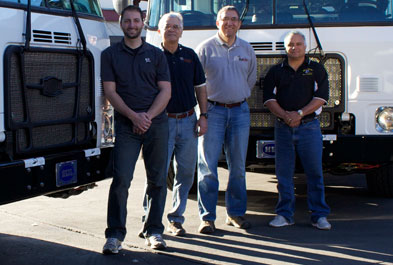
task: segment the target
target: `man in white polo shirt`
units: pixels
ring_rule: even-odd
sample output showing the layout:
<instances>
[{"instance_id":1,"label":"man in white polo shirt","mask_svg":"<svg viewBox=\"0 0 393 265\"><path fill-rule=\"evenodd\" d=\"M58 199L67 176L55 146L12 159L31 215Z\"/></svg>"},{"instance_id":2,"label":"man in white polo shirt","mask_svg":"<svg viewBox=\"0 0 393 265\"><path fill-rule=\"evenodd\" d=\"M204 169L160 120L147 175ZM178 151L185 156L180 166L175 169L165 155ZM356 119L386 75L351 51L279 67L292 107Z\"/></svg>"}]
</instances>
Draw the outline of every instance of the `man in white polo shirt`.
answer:
<instances>
[{"instance_id":1,"label":"man in white polo shirt","mask_svg":"<svg viewBox=\"0 0 393 265\"><path fill-rule=\"evenodd\" d=\"M247 201L245 173L245 165L247 152L250 122L249 108L246 100L250 95L256 81L256 56L250 44L236 36L237 32L241 25L238 10L233 6L225 6L218 12L216 22L218 33L199 45L196 50L205 72L208 101L208 132L199 139L198 181L198 201L200 217L202 221L199 229L200 233L210 234L215 231L216 208L218 196L218 189L219 185L217 171L218 161L224 147L229 173L229 178L226 193L227 224L244 229L250 228L250 223L244 217L246 211Z\"/></svg>"}]
</instances>

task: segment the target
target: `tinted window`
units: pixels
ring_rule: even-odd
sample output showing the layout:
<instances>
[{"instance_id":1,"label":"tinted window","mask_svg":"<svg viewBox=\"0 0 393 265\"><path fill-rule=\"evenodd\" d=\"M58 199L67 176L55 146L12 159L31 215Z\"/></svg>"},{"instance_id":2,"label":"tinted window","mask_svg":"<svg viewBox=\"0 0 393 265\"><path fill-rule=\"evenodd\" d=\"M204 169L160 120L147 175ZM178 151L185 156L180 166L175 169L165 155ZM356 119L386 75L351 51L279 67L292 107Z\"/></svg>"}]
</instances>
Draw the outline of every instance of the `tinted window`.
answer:
<instances>
[{"instance_id":1,"label":"tinted window","mask_svg":"<svg viewBox=\"0 0 393 265\"><path fill-rule=\"evenodd\" d=\"M94 15L98 16L102 16L101 10L97 0L74 0L74 6L77 12ZM47 8L50 10L71 10L70 0L31 0L31 5L35 7ZM0 0L0 3L3 2L13 3L18 4L27 5L27 0Z\"/></svg>"}]
</instances>

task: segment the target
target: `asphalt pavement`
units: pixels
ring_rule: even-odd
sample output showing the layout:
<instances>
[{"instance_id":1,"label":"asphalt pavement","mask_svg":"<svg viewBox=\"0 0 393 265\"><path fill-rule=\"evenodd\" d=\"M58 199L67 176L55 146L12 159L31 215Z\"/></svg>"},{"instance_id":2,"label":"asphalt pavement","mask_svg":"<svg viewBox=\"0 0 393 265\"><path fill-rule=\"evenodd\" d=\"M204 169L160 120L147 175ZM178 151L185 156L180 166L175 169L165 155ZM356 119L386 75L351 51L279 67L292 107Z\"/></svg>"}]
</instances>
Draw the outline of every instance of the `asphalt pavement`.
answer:
<instances>
[{"instance_id":1,"label":"asphalt pavement","mask_svg":"<svg viewBox=\"0 0 393 265\"><path fill-rule=\"evenodd\" d=\"M227 170L219 169L220 188L216 222L217 232L213 235L202 235L197 232L200 221L197 208L196 195L190 195L185 216L186 220L184 224L188 234L184 237L175 237L165 232L164 237L168 245L167 251L152 251L137 235L141 227L142 201L145 179L143 160L139 160L130 190L127 223L128 234L123 244L124 249L117 255L105 256L101 254L102 247L105 241L104 232L106 225L106 210L110 179L97 183L97 187L67 199L51 198L43 196L0 206L0 265L25 265L52 264L56 265L119 264L312 264L385 264L393 264L393 199L370 197L365 188L364 175L340 176L326 176L326 199L332 210L329 219L332 225L332 231L323 231L315 229L310 223L305 193L305 181L302 176L296 177L297 198L295 220L295 225L283 228L270 228L268 223L274 215L274 209L277 199L275 176L247 172L248 204L247 218L252 222L252 228L244 231L225 224L225 205L224 192L227 179ZM165 215L170 207L171 192L168 191ZM164 226L167 221L164 215Z\"/></svg>"}]
</instances>

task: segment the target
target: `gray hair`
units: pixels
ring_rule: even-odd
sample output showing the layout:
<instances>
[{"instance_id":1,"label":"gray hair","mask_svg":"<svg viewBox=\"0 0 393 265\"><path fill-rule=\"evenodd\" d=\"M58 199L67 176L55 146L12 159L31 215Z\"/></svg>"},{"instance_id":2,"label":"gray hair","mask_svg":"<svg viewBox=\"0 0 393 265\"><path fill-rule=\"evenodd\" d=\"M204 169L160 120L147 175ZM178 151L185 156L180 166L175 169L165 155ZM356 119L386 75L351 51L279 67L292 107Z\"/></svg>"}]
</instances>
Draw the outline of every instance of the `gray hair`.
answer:
<instances>
[{"instance_id":1,"label":"gray hair","mask_svg":"<svg viewBox=\"0 0 393 265\"><path fill-rule=\"evenodd\" d=\"M302 37L304 41L304 43L307 47L306 43L306 39L304 35L304 34L297 30L292 30L294 31L291 31L285 35L284 40L284 47L287 47L288 43L289 43L292 36L294 35L298 35Z\"/></svg>"},{"instance_id":2,"label":"gray hair","mask_svg":"<svg viewBox=\"0 0 393 265\"><path fill-rule=\"evenodd\" d=\"M164 31L166 25L166 21L170 18L177 18L179 20L180 24L180 28L183 29L183 18L181 14L177 12L171 12L164 14L160 19L158 24L158 28L162 31Z\"/></svg>"}]
</instances>

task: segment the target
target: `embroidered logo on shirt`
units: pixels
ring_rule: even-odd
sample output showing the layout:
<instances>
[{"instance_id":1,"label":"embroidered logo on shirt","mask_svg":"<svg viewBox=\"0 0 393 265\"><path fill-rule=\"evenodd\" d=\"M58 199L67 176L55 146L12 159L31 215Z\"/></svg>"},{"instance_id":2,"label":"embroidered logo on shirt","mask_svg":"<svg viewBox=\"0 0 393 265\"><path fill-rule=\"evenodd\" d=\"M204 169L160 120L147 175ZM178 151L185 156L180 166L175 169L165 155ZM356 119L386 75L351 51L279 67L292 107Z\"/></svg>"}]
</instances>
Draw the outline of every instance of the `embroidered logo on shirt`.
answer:
<instances>
[{"instance_id":1,"label":"embroidered logo on shirt","mask_svg":"<svg viewBox=\"0 0 393 265\"><path fill-rule=\"evenodd\" d=\"M179 57L180 60L185 62L188 63L192 63L192 60L184 58L185 57Z\"/></svg>"},{"instance_id":2,"label":"embroidered logo on shirt","mask_svg":"<svg viewBox=\"0 0 393 265\"><path fill-rule=\"evenodd\" d=\"M309 76L313 74L313 69L311 68L305 68L307 69L303 69L302 74L303 75Z\"/></svg>"},{"instance_id":3,"label":"embroidered logo on shirt","mask_svg":"<svg viewBox=\"0 0 393 265\"><path fill-rule=\"evenodd\" d=\"M151 63L151 62L150 58L145 58L145 62L147 63Z\"/></svg>"},{"instance_id":4,"label":"embroidered logo on shirt","mask_svg":"<svg viewBox=\"0 0 393 265\"><path fill-rule=\"evenodd\" d=\"M247 58L239 56L235 56L234 59L234 61L241 61L246 62L249 60Z\"/></svg>"}]
</instances>

